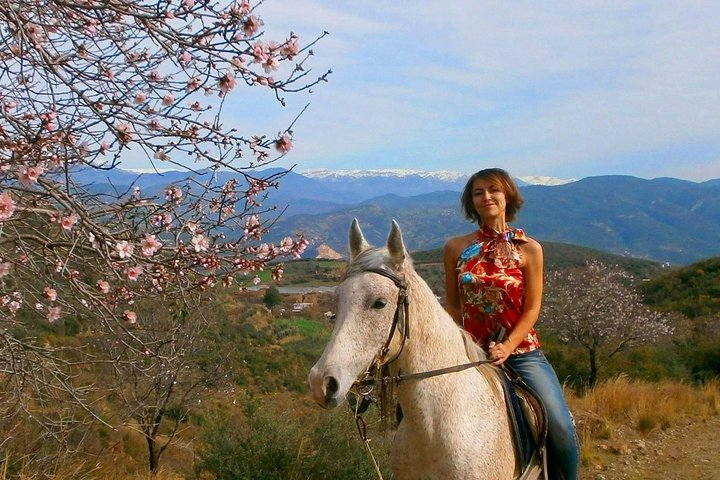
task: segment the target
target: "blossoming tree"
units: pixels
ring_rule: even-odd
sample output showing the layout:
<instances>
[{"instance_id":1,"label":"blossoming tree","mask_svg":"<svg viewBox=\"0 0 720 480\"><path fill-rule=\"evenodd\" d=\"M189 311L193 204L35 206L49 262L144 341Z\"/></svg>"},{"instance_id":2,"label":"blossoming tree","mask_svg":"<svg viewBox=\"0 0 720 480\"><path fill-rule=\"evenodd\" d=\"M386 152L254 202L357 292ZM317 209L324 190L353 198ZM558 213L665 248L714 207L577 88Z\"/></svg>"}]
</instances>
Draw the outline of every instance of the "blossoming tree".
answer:
<instances>
[{"instance_id":1,"label":"blossoming tree","mask_svg":"<svg viewBox=\"0 0 720 480\"><path fill-rule=\"evenodd\" d=\"M587 350L589 366L589 387L594 386L598 379L598 374L602 366L617 353L636 346L654 341L674 333L672 315L655 311L643 304L641 298L631 285L633 279L630 274L618 267L613 267L596 260L590 260L585 268L574 270L558 270L546 273L546 292L543 308L543 323L556 331L562 341L575 343Z\"/></svg>"},{"instance_id":2,"label":"blossoming tree","mask_svg":"<svg viewBox=\"0 0 720 480\"><path fill-rule=\"evenodd\" d=\"M239 89L271 92L284 107L286 95L307 90L326 79L329 72L313 77L308 61L317 38L303 45L293 32L278 40L265 39L257 9L247 0L216 2L209 0L77 0L0 0L0 227L0 378L5 386L0 393L0 413L9 429L19 414L33 419L52 433L71 423L60 405L80 406L93 416L92 392L96 387L78 375L78 365L112 361L40 339L45 325L72 322L93 338L112 338L116 365L125 364L142 371L148 359L169 362L160 349L169 340L146 336L142 327L151 321L135 308L144 298L167 299L190 306L215 285L241 286L263 269L271 268L275 278L282 276L282 264L269 262L284 256L300 256L307 243L301 236L289 236L277 245L262 242L272 218L262 203L269 189L277 187L281 176L261 178L251 173L292 150L292 123L272 134L238 132L226 112L228 99ZM103 172L118 167L127 158L142 159L159 172L171 168L188 172L184 179L168 185L160 194L133 186L120 189L81 178L103 178Z\"/></svg>"}]
</instances>

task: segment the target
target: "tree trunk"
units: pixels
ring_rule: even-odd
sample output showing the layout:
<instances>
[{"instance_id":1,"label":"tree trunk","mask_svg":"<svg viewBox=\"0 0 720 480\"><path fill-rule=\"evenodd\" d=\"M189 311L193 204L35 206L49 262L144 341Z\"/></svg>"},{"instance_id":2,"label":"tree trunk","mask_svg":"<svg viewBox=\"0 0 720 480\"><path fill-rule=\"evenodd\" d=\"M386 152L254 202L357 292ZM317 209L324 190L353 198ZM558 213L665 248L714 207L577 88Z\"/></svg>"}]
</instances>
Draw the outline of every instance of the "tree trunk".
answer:
<instances>
[{"instance_id":1,"label":"tree trunk","mask_svg":"<svg viewBox=\"0 0 720 480\"><path fill-rule=\"evenodd\" d=\"M594 387L597 382L598 373L597 358L597 352L593 349L589 349L589 358L590 368L588 384L590 389Z\"/></svg>"},{"instance_id":2,"label":"tree trunk","mask_svg":"<svg viewBox=\"0 0 720 480\"><path fill-rule=\"evenodd\" d=\"M149 466L150 472L155 472L158 467L159 457L156 442L154 437L146 433L146 439L148 447L149 459Z\"/></svg>"}]
</instances>

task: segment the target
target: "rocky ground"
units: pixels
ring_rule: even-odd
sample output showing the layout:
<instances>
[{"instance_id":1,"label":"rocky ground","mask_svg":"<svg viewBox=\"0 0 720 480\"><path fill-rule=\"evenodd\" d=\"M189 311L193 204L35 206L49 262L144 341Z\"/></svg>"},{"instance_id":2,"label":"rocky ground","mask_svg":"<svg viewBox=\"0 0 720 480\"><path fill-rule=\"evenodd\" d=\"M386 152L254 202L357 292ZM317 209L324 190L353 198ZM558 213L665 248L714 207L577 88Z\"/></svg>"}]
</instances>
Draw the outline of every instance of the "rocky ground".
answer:
<instances>
[{"instance_id":1,"label":"rocky ground","mask_svg":"<svg viewBox=\"0 0 720 480\"><path fill-rule=\"evenodd\" d=\"M720 415L703 420L686 421L665 430L657 430L645 436L634 434L623 435L623 439L596 443L598 458L589 465L583 468L583 479L592 480L652 480L656 479L673 480L720 480Z\"/></svg>"}]
</instances>

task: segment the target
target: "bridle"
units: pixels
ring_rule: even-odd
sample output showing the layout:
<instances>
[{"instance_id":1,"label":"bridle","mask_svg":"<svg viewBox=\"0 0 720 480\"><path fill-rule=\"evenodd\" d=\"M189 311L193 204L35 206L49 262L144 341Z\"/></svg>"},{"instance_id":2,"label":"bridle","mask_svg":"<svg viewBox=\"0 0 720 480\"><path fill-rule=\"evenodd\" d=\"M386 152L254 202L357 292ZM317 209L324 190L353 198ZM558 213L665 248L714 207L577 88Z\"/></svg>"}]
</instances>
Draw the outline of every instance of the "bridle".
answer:
<instances>
[{"instance_id":1,"label":"bridle","mask_svg":"<svg viewBox=\"0 0 720 480\"><path fill-rule=\"evenodd\" d=\"M493 362L492 360L480 360L429 371L405 374L401 373L394 376L387 375L387 366L398 358L402 352L410 335L409 298L407 292L407 285L404 275L382 266L365 269L363 272L375 273L390 279L399 289L395 312L388 336L383 346L378 352L362 376L353 383L353 387L368 387L381 386L391 383L397 386L402 380L419 380L449 373L457 372ZM402 337L400 347L390 360L385 358L390 349L390 345L398 328L402 328ZM369 391L364 392L360 389L358 393L362 396L369 396Z\"/></svg>"}]
</instances>

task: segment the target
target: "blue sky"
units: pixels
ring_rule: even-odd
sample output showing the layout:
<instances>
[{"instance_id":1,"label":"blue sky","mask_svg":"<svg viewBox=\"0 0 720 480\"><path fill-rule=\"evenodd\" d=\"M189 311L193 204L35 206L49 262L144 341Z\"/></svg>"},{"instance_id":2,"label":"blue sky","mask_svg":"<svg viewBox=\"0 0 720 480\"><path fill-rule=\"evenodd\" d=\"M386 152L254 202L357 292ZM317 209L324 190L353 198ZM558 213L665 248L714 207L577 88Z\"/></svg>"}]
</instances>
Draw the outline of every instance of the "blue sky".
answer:
<instances>
[{"instance_id":1,"label":"blue sky","mask_svg":"<svg viewBox=\"0 0 720 480\"><path fill-rule=\"evenodd\" d=\"M314 48L313 71L334 70L329 83L319 86L313 94L290 98L286 108L273 105L270 98L250 99L235 91L238 126L274 132L283 129L309 100L310 107L294 128L294 150L277 164L305 169L388 168L471 172L490 166L501 166L517 176L544 175L565 178L580 178L595 175L624 174L647 178L666 176L698 181L720 177L720 4L716 1L615 0L561 1L489 1L479 0L362 2L345 0L266 0L256 11L266 24L268 39L282 39L292 29L306 42L326 30L331 33Z\"/></svg>"}]
</instances>

